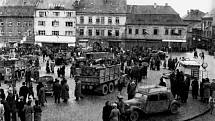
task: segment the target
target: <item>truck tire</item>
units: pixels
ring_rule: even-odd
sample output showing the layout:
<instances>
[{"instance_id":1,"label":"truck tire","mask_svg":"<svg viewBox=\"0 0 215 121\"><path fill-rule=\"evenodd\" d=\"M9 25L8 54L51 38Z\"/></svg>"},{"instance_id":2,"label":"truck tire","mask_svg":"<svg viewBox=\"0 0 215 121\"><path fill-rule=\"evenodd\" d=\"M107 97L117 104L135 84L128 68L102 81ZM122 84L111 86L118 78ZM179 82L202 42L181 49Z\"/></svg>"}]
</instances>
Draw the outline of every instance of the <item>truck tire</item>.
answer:
<instances>
[{"instance_id":1,"label":"truck tire","mask_svg":"<svg viewBox=\"0 0 215 121\"><path fill-rule=\"evenodd\" d=\"M107 95L108 93L108 88L107 84L103 84L102 87L102 95Z\"/></svg>"},{"instance_id":2,"label":"truck tire","mask_svg":"<svg viewBox=\"0 0 215 121\"><path fill-rule=\"evenodd\" d=\"M110 82L108 86L109 93L112 93L114 90L114 86L113 82Z\"/></svg>"}]
</instances>

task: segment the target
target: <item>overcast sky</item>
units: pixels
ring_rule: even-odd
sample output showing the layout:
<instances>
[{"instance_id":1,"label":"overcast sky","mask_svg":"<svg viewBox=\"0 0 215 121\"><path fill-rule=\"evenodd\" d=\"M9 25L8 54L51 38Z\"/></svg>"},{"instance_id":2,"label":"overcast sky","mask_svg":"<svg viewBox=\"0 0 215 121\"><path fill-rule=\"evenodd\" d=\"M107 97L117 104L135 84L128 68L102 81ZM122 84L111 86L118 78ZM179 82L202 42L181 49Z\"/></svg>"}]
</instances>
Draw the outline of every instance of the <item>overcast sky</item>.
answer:
<instances>
[{"instance_id":1,"label":"overcast sky","mask_svg":"<svg viewBox=\"0 0 215 121\"><path fill-rule=\"evenodd\" d=\"M213 8L215 8L215 0L127 0L128 5L129 4L133 4L131 5L135 4L136 6L136 4L147 5L154 5L152 4L157 3L159 5L165 5L165 3L168 3L168 5L172 6L180 15L182 18L185 14L186 16L187 10L194 9L198 9L204 12L211 12L209 11Z\"/></svg>"}]
</instances>

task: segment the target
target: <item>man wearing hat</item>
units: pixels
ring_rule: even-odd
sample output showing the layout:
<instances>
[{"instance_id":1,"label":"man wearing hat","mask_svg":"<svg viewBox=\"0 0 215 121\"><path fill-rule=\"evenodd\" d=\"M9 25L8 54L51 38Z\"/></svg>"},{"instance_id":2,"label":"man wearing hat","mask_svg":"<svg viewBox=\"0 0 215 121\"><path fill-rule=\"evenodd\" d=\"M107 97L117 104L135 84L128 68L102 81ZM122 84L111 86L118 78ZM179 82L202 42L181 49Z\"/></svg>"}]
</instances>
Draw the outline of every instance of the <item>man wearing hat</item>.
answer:
<instances>
[{"instance_id":1,"label":"man wearing hat","mask_svg":"<svg viewBox=\"0 0 215 121\"><path fill-rule=\"evenodd\" d=\"M136 92L136 85L134 81L132 81L128 84L127 88L128 100L133 98L135 96Z\"/></svg>"}]
</instances>

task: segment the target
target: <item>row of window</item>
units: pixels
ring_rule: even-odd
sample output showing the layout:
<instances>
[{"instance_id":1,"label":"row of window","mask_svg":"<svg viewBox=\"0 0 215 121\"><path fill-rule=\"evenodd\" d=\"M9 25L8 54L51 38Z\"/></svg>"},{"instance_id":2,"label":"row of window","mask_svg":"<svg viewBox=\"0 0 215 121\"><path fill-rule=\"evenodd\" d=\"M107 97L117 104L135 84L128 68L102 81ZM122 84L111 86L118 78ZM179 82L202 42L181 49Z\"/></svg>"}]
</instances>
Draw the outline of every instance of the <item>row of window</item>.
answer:
<instances>
[{"instance_id":1,"label":"row of window","mask_svg":"<svg viewBox=\"0 0 215 121\"><path fill-rule=\"evenodd\" d=\"M24 32L19 31L17 32L19 36L20 34L20 36L23 35L31 36L33 33L32 31ZM12 31L8 31L9 36L12 36L13 33L15 33L11 30ZM5 35L5 33L2 29L1 31L1 35Z\"/></svg>"},{"instance_id":2,"label":"row of window","mask_svg":"<svg viewBox=\"0 0 215 121\"><path fill-rule=\"evenodd\" d=\"M46 17L48 15L46 13L48 12L42 11L39 12L39 17ZM60 16L60 12L52 12L52 15L56 17L59 17ZM66 13L66 17L72 17L73 16L73 12L66 12L65 15Z\"/></svg>"},{"instance_id":3,"label":"row of window","mask_svg":"<svg viewBox=\"0 0 215 121\"><path fill-rule=\"evenodd\" d=\"M54 27L58 27L59 25L59 21L55 21L57 20L53 21L52 22L52 26ZM44 21L38 21L38 26L46 26L46 22ZM73 22L65 22L65 26L68 27L73 27Z\"/></svg>"},{"instance_id":4,"label":"row of window","mask_svg":"<svg viewBox=\"0 0 215 121\"><path fill-rule=\"evenodd\" d=\"M32 27L33 25L33 23L31 22L24 22L22 23L18 21L17 23L9 22L6 24L10 27L14 26L12 25L20 26L24 26L29 27L27 26ZM0 22L0 26L2 26L7 25L3 22Z\"/></svg>"},{"instance_id":5,"label":"row of window","mask_svg":"<svg viewBox=\"0 0 215 121\"><path fill-rule=\"evenodd\" d=\"M73 36L74 32L73 34L73 31L65 31L65 35L68 36ZM38 35L46 35L46 31L44 30L39 30L38 33ZM59 31L52 31L52 35L58 36L59 35Z\"/></svg>"},{"instance_id":6,"label":"row of window","mask_svg":"<svg viewBox=\"0 0 215 121\"><path fill-rule=\"evenodd\" d=\"M165 33L163 34L167 35L171 34L172 35L179 35L179 37L182 33L182 30L175 31L177 30L175 29L171 29L171 31L169 32L170 29L165 29ZM144 35L148 34L146 30L147 29L142 29L142 31L139 29L135 29L134 33L135 32L134 34L136 35L140 34ZM158 28L154 28L153 31L153 35L158 35L159 33L159 29ZM128 34L133 34L133 29L131 28L128 29Z\"/></svg>"},{"instance_id":7,"label":"row of window","mask_svg":"<svg viewBox=\"0 0 215 121\"><path fill-rule=\"evenodd\" d=\"M119 30L108 30L107 33L108 36L115 36L113 35L118 36L119 36ZM95 31L95 35L98 36L105 36L105 30L101 30L97 29ZM87 35L89 36L93 36L93 30L92 29L88 29ZM79 35L82 36L84 36L84 29L80 29L79 31Z\"/></svg>"},{"instance_id":8,"label":"row of window","mask_svg":"<svg viewBox=\"0 0 215 121\"><path fill-rule=\"evenodd\" d=\"M105 24L105 17L97 17L96 20L96 24ZM113 24L113 17L108 17L108 24ZM91 24L93 23L93 17L89 16L88 19L88 23ZM116 17L115 19L115 23L117 24L121 24L120 23L119 17ZM80 23L83 24L85 19L84 20L84 16L80 16Z\"/></svg>"}]
</instances>

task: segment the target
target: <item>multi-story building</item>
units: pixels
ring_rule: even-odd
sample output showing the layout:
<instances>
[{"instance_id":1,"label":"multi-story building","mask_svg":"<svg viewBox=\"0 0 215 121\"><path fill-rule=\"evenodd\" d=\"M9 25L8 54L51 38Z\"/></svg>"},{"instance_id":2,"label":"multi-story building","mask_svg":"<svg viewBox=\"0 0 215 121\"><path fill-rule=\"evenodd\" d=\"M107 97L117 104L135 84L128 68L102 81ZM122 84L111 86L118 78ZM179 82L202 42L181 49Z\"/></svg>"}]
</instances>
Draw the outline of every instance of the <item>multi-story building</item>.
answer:
<instances>
[{"instance_id":1,"label":"multi-story building","mask_svg":"<svg viewBox=\"0 0 215 121\"><path fill-rule=\"evenodd\" d=\"M0 40L1 46L12 45L15 43L19 43L24 41L26 43L34 43L34 7L32 6L1 6L0 9Z\"/></svg>"},{"instance_id":2,"label":"multi-story building","mask_svg":"<svg viewBox=\"0 0 215 121\"><path fill-rule=\"evenodd\" d=\"M126 26L126 34L125 47L127 48L131 48L135 46L141 46L153 48L164 48L166 47L175 49L179 49L183 47L187 44L183 44L181 43L186 43L186 40L187 26L182 20L177 12L171 7L167 4L164 6L159 6L156 4L153 5L128 5L127 10L128 12Z\"/></svg>"},{"instance_id":3,"label":"multi-story building","mask_svg":"<svg viewBox=\"0 0 215 121\"><path fill-rule=\"evenodd\" d=\"M75 38L76 32L76 13L74 9L73 8L73 2L70 0L60 0L62 1L56 0L46 0L42 1L37 4L37 8L35 14L35 20L34 24L35 30L35 42L38 44L50 46L59 46L61 45L65 47L66 46L74 46L76 41L76 36Z\"/></svg>"},{"instance_id":4,"label":"multi-story building","mask_svg":"<svg viewBox=\"0 0 215 121\"><path fill-rule=\"evenodd\" d=\"M117 47L122 46L121 44L125 36L126 11L126 0L80 0L82 1L77 1L76 7L77 23L77 38L79 45L81 45L85 47L88 46L92 46L94 42L102 43L104 44L101 44L107 47Z\"/></svg>"},{"instance_id":5,"label":"multi-story building","mask_svg":"<svg viewBox=\"0 0 215 121\"><path fill-rule=\"evenodd\" d=\"M201 32L202 34L201 25L201 21L202 17L206 14L205 13L199 10L195 10L191 9L190 12L188 9L187 15L183 17L183 21L188 25L187 33L187 37L186 41L187 39L188 48L193 49L191 48L195 48L199 46L199 44L198 44L201 39Z\"/></svg>"},{"instance_id":6,"label":"multi-story building","mask_svg":"<svg viewBox=\"0 0 215 121\"><path fill-rule=\"evenodd\" d=\"M213 19L213 15L211 13L207 13L203 18L202 16L202 36L199 42L200 44L198 45L202 45L200 47L208 50L209 49L210 49L213 42L212 41L212 35L213 31L212 27L213 29L212 25Z\"/></svg>"}]
</instances>

